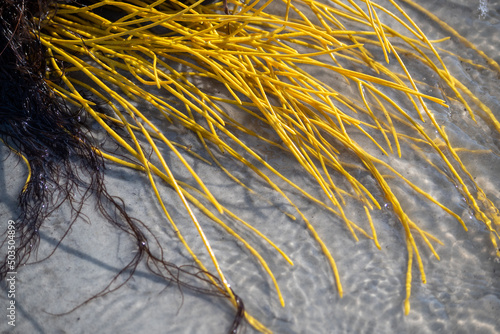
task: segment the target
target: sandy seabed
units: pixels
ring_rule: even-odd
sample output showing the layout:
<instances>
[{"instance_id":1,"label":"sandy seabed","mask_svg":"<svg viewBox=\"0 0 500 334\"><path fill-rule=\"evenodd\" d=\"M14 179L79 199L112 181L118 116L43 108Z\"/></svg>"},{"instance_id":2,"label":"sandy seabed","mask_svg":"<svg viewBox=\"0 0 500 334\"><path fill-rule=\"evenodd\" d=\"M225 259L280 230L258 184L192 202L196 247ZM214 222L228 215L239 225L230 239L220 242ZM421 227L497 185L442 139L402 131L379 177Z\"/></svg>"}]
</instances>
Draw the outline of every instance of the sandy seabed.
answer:
<instances>
[{"instance_id":1,"label":"sandy seabed","mask_svg":"<svg viewBox=\"0 0 500 334\"><path fill-rule=\"evenodd\" d=\"M471 215L465 202L445 177L427 167L416 157L403 151L403 157L397 164L399 170L460 216L469 227L468 233L449 215L412 194L405 197L402 203L408 214L425 229L441 240L445 246L437 246L440 262L427 250L422 253L428 283L422 284L417 269L414 273L410 314L406 317L403 310L407 256L403 229L388 207L373 218L382 248L378 250L371 240L353 241L343 222L298 196L294 198L299 208L309 217L336 259L344 289L344 298L339 298L331 271L321 251L300 220L292 221L282 213L293 209L260 180L236 164L227 163L232 170L260 193L261 198L251 197L214 167L192 160L195 169L222 203L255 226L277 244L296 264L292 267L272 249L242 228L242 234L257 244L275 274L285 299L286 307L281 307L270 279L246 250L199 212L199 218L230 282L250 313L277 333L500 333L500 260L495 257L486 228ZM131 280L119 290L89 303L68 314L61 315L99 292L133 256L133 244L95 212L91 201L82 212L89 219L77 221L53 256L41 262L27 265L19 269L16 276L16 327L8 326L8 285L0 295L0 333L225 333L231 325L235 310L226 300L197 294L185 289L181 291L174 285L169 286L141 267ZM496 204L500 206L500 135L479 124L471 124L460 110L452 109L437 116L455 142L471 149L490 149L492 154L465 154L461 156L478 183ZM108 163L106 183L109 192L123 199L131 215L147 222L169 251L165 258L176 264L189 264L193 262L179 244L165 222L145 176ZM425 1L419 2L452 26L495 60L500 63L500 1ZM0 151L0 221L2 226L17 216L16 199L27 174L24 164L2 147ZM443 56L448 68L500 117L499 75L486 74L462 63L452 56ZM42 226L38 260L49 255L66 229L68 218L65 210L59 210ZM310 181L296 165L292 157L263 146L259 152L301 186L311 188ZM184 234L198 249L202 249L201 241L179 204L173 191L161 189ZM415 13L413 17L432 40L445 36L438 26ZM185 145L198 145L194 135L174 131L172 136ZM453 40L444 45L449 49L464 50L463 46ZM361 208L348 213L362 220L364 214ZM248 324L245 333L255 332ZM201 259L207 259L200 250Z\"/></svg>"}]
</instances>

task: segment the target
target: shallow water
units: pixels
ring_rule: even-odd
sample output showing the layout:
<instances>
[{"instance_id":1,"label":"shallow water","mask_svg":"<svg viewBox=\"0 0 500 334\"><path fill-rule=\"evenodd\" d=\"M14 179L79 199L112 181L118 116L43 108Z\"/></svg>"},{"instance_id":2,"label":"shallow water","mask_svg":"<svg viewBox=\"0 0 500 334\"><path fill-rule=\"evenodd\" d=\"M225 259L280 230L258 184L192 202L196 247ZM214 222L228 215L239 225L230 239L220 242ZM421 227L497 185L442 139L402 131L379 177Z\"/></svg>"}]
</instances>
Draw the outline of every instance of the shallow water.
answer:
<instances>
[{"instance_id":1,"label":"shallow water","mask_svg":"<svg viewBox=\"0 0 500 334\"><path fill-rule=\"evenodd\" d=\"M260 197L251 197L216 168L201 163L195 159L190 160L211 191L218 195L221 202L273 240L296 263L292 267L273 249L241 227L234 227L251 241L267 260L279 283L286 305L282 309L271 281L249 252L199 212L199 218L229 281L251 314L277 333L500 333L500 262L495 256L485 226L474 218L463 199L446 177L431 169L416 156L403 150L403 159L394 158L393 164L409 178L460 216L469 227L467 233L454 218L400 186L402 203L407 212L420 226L440 239L445 245L436 247L440 262L420 243L427 281L424 285L418 270L414 267L410 314L406 317L403 311L407 258L403 229L388 207L373 216L382 250L378 250L372 241L362 237L356 243L341 220L298 196L293 199L315 227L336 259L344 289L344 298L339 297L330 267L302 221L289 219L282 213L294 211L287 203L248 171L229 161L223 161L252 187L259 190ZM225 333L229 328L235 311L226 300L199 295L184 288L181 293L175 285L167 287L143 267L121 289L89 303L68 314L62 315L103 289L133 255L133 244L97 214L90 203L83 211L90 222L78 221L54 254L45 261L25 266L18 271L16 287L17 318L15 328L10 327L0 311L0 333ZM473 154L463 153L462 158L478 183L496 204L500 206L500 135L493 132L479 117L477 125L469 120L462 108L436 109L436 117L446 128L454 145L474 149L490 149L493 153ZM500 1L448 1L437 0L419 2L445 21L495 60L500 63ZM190 264L191 260L165 223L145 176L110 164L106 174L108 192L123 198L131 215L147 222L169 251L168 260L177 264ZM448 55L443 57L449 69L500 117L499 75L476 69ZM16 217L16 197L22 187L27 171L4 147L0 149L0 189L5 189L0 201L0 223ZM38 259L46 258L64 232L68 218L63 210L52 216L42 229ZM260 150L266 158L305 189L312 189L310 180L295 166L293 157L274 151L263 145ZM162 189L182 231L201 257L206 260L200 240L173 193L167 189ZM415 11L407 10L430 39L440 39L448 34ZM481 63L479 58L453 39L442 46ZM178 141L196 148L196 137L180 132L173 135ZM363 209L352 206L349 214L356 222L364 219ZM0 294L0 310L6 309L7 302L6 292ZM245 332L254 333L248 325Z\"/></svg>"}]
</instances>

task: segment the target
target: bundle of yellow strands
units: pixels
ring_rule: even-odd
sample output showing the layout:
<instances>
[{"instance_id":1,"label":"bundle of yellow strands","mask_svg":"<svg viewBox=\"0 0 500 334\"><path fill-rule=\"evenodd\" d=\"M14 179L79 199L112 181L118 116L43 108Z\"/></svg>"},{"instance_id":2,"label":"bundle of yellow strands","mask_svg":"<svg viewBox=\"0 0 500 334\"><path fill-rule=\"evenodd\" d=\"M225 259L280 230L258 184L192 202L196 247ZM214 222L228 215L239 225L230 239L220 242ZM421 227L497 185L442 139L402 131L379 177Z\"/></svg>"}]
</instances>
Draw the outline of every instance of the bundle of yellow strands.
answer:
<instances>
[{"instance_id":1,"label":"bundle of yellow strands","mask_svg":"<svg viewBox=\"0 0 500 334\"><path fill-rule=\"evenodd\" d=\"M228 1L229 14L224 14L224 4L200 1L97 0L81 2L58 1L40 23L39 38L46 51L49 72L45 80L57 95L92 117L123 149L119 155L96 147L95 151L111 162L132 168L147 175L165 217L200 269L208 273L207 280L218 287L237 307L241 302L227 282L224 271L193 211L195 207L242 244L262 266L272 281L281 304L285 305L278 283L264 256L249 242L226 223L235 221L265 240L291 264L291 259L274 243L223 205L188 162L193 157L202 163L215 164L236 183L252 194L257 193L220 162L220 152L245 166L289 202L295 212L284 212L293 220L298 219L305 225L329 262L338 292L342 296L342 268L338 268L328 246L292 199L290 193L298 194L338 217L333 223L343 223L353 239L370 238L380 248L372 215L387 202L399 220L406 243L407 267L405 313L410 311L412 272L417 269L424 284L426 279L420 248L426 247L439 259L435 246L441 242L422 228L407 214L393 185L405 184L419 197L439 207L467 228L460 216L439 202L409 179L392 163L411 151L455 185L478 220L482 221L490 232L492 249L498 249L500 217L497 209L469 172L444 128L435 117L435 111L447 108L445 100L460 103L473 119L480 117L492 128L499 132L500 124L490 109L479 101L462 83L452 76L441 59L437 41L430 41L397 1L389 0L385 7L373 1L321 0ZM160 188L166 185L174 189L203 241L212 264L203 263L198 256L202 250L192 248L183 236L183 230L169 213ZM259 141L293 157L316 187L307 190L290 180L252 145ZM199 152L170 140L160 118L193 132L202 144ZM166 151L172 152L190 176L180 177L163 156ZM411 73L404 64L409 61L420 64L424 72L433 74L435 83L427 84L420 73ZM353 221L347 209L354 206L364 210L365 218ZM249 314L245 314L247 321L258 330L268 330ZM496 62L484 56L488 66L499 71ZM224 88L217 91L206 85L197 85L197 81ZM248 125L255 121L262 123L262 130ZM359 179L358 175L369 175L369 181ZM327 76L335 79L328 82L320 79ZM146 103L151 107L146 111L141 107Z\"/></svg>"}]
</instances>

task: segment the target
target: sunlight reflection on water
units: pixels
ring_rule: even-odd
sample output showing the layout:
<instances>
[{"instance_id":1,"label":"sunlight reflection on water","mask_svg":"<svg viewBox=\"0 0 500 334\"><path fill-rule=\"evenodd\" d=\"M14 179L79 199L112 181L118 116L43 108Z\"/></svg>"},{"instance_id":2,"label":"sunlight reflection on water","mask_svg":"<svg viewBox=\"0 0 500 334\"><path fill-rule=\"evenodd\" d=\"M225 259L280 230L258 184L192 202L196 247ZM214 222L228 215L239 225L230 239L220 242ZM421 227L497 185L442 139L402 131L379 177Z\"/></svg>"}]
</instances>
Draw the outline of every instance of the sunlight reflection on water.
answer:
<instances>
[{"instance_id":1,"label":"sunlight reflection on water","mask_svg":"<svg viewBox=\"0 0 500 334\"><path fill-rule=\"evenodd\" d=\"M221 262L232 286L243 299L252 314L278 333L500 333L500 262L494 257L484 225L475 219L459 194L443 175L430 171L417 157L403 152L403 159L396 164L409 178L420 179L419 184L463 218L470 230L466 233L453 218L414 195L404 199L408 214L445 244L436 247L441 260L437 261L431 252L422 248L428 284L422 284L420 274L414 269L411 313L404 317L403 308L407 256L402 229L388 206L374 216L382 249L378 250L371 241L362 238L356 243L340 220L297 196L296 203L310 219L336 258L345 291L343 299L338 296L330 268L302 222L289 220L282 212L292 211L288 204L265 186L258 192L272 204L249 197L212 166L197 165L199 175L210 180L210 186L223 202L277 243L296 263L291 267L273 250L262 244L263 253L275 272L287 305L281 309L273 285L263 271L239 244L224 235L205 218L201 218L216 253L221 254ZM117 269L125 262L131 247L127 240L119 237L112 228L100 225L102 219L89 207L85 212L93 224L77 224L58 251L46 262L21 268L18 300L21 307L19 326L11 333L114 333L215 333L225 331L231 322L234 310L223 301L185 291L183 297L175 286L167 289L144 269L122 289L65 316L51 316L76 306L108 283ZM470 121L464 110L452 109L438 116L461 146L473 149L491 149L496 153L480 155L464 154L463 159L485 191L500 205L500 162L498 146L500 138L480 118L477 125ZM500 62L500 12L488 1L429 1L419 1L495 59ZM122 196L133 216L159 224L159 209L150 199L152 194L143 177L117 167L109 167L107 180L110 193ZM463 63L452 56L446 56L446 62L450 69L500 117L500 98L498 74L484 73ZM22 167L14 168L15 159L8 158L0 173L9 192L2 199L1 221L8 221L15 213L13 197L22 185L11 184L13 172L23 176ZM305 187L310 187L309 181L295 167L293 159L263 146L261 151L266 160L278 164L287 175ZM54 245L51 241L59 236L54 221L64 221L64 213L57 213L45 227L40 253L47 254ZM435 23L426 21L416 12L416 20L432 40L446 36ZM443 43L443 47L481 61L453 39ZM170 255L173 263L189 263L189 258L177 247ZM261 181L234 166L236 172L248 177L248 185L262 187ZM190 232L186 223L186 237L200 243L194 232ZM351 217L363 217L363 210L352 208ZM0 329L4 330L5 323L0 320ZM168 234L158 227L158 233ZM409 69L419 71L419 67Z\"/></svg>"}]
</instances>

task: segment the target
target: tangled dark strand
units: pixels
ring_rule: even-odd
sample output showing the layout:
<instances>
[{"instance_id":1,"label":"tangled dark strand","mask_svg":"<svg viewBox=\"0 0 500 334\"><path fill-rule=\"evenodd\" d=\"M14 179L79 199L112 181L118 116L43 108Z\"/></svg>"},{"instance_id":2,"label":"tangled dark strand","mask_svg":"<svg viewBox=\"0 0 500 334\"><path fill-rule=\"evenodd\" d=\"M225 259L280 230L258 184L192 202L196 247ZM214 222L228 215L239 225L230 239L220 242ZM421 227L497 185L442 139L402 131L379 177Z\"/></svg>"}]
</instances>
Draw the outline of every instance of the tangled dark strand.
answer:
<instances>
[{"instance_id":1,"label":"tangled dark strand","mask_svg":"<svg viewBox=\"0 0 500 334\"><path fill-rule=\"evenodd\" d=\"M71 210L70 223L55 250L80 215L85 201L94 196L98 209L107 221L132 237L138 250L133 259L98 293L69 312L73 311L94 299L121 288L132 277L140 262L145 259L147 267L152 273L168 281L204 294L229 297L225 291L211 283L207 275L219 282L217 278L193 266L177 266L166 261L159 241L142 222L129 216L121 199L111 196L106 190L104 183L104 160L93 148L90 135L84 125L79 111L73 111L58 99L44 80L46 73L45 52L37 36L40 27L36 25L47 12L53 1L41 0L0 0L0 138L7 147L20 153L27 159L31 173L31 178L18 197L18 205L21 213L16 222L16 235L17 249L14 269L7 266L7 256L0 264L0 279L5 278L6 274L27 262L32 252L36 250L39 243L39 230L46 219L64 203L69 203ZM244 309L242 299L235 295L237 302L237 312L229 333L236 333L244 317ZM187 276L195 278L203 283L194 285L182 279ZM149 246L151 240L160 254L155 254ZM122 283L115 285L118 278L123 275L127 276Z\"/></svg>"}]
</instances>

